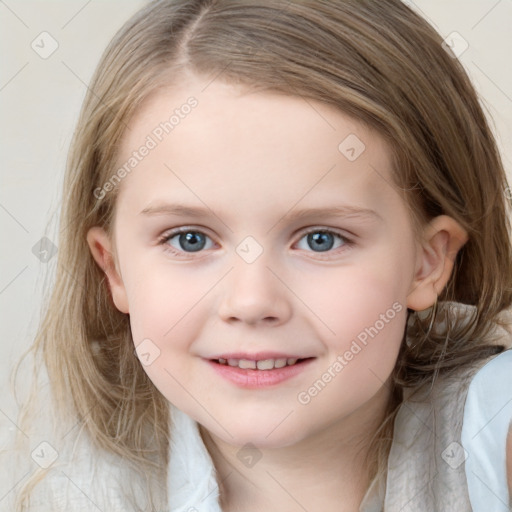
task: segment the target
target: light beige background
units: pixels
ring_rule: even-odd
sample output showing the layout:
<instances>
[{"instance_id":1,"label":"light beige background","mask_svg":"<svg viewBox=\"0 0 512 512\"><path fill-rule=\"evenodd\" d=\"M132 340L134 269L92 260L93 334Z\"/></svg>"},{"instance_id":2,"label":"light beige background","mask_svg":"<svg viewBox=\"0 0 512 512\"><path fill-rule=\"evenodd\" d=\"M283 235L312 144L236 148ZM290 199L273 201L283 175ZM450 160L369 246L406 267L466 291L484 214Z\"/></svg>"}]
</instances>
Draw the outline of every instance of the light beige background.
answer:
<instances>
[{"instance_id":1,"label":"light beige background","mask_svg":"<svg viewBox=\"0 0 512 512\"><path fill-rule=\"evenodd\" d=\"M63 173L67 150L87 84L100 55L110 39L126 19L145 2L130 0L30 1L0 0L0 35L2 63L0 68L1 148L0 229L1 237L0 266L0 387L3 391L0 400L0 429L15 429L16 405L7 387L7 380L13 364L33 338L39 318L43 291L51 285L57 257L44 264L33 254L32 249L45 233L46 224L50 223L46 236L57 241L57 222ZM428 19L444 38L456 30L470 46L460 57L480 93L495 130L508 173L512 177L512 69L511 63L512 37L512 0L417 0L406 2ZM58 42L58 49L45 60L30 47L33 41L39 42L41 32L47 32Z\"/></svg>"}]
</instances>

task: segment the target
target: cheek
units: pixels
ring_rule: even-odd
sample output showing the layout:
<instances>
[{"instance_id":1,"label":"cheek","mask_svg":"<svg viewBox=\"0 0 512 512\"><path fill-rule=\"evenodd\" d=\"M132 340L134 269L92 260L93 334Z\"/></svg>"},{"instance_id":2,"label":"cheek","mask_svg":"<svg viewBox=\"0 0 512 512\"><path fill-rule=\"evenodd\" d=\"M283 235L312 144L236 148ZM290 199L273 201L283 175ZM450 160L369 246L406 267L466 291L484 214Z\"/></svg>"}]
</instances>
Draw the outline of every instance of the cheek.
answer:
<instances>
[{"instance_id":1,"label":"cheek","mask_svg":"<svg viewBox=\"0 0 512 512\"><path fill-rule=\"evenodd\" d=\"M132 279L127 285L127 292L130 309L130 319L132 327L132 332L135 344L145 338L153 338L160 343L167 343L167 339L184 339L177 335L185 321L197 314L202 300L211 287L210 280L207 276L201 277L194 273L179 269L173 269L164 265L143 265L144 271L131 274Z\"/></svg>"},{"instance_id":2,"label":"cheek","mask_svg":"<svg viewBox=\"0 0 512 512\"><path fill-rule=\"evenodd\" d=\"M400 278L399 265L392 262L387 265L353 265L318 273L306 283L298 281L294 288L307 306L317 317L322 331L326 334L325 339L336 339L341 350L347 341L355 337L366 328L378 323L378 328L383 329L380 320L384 314L385 320L394 320L386 323L386 332L397 334L401 330L400 323L394 319L403 320L404 315L396 314L404 310L406 286L405 280Z\"/></svg>"},{"instance_id":3,"label":"cheek","mask_svg":"<svg viewBox=\"0 0 512 512\"><path fill-rule=\"evenodd\" d=\"M132 280L127 286L127 292L130 305L130 321L133 340L139 358L144 370L153 383L167 399L185 411L189 402L183 401L187 395L183 393L183 386L187 386L188 379L194 370L193 361L190 355L193 350L193 342L200 337L203 323L212 313L206 296L212 285L212 276L202 278L198 278L197 273L188 273L180 270L171 272L167 266L145 266L148 270L138 275L131 274ZM204 395L209 390L205 388Z\"/></svg>"},{"instance_id":4,"label":"cheek","mask_svg":"<svg viewBox=\"0 0 512 512\"><path fill-rule=\"evenodd\" d=\"M344 283L343 290L330 280L323 283L330 291L323 295L319 292L309 295L313 310L321 312L322 320L333 332L324 335L322 340L328 356L315 374L296 395L296 400L300 405L301 414L311 417L316 415L323 417L328 422L349 414L370 400L384 386L395 366L404 333L407 311L400 297L400 291L388 274L369 272L367 267L366 271L353 269L341 276L337 284Z\"/></svg>"},{"instance_id":5,"label":"cheek","mask_svg":"<svg viewBox=\"0 0 512 512\"><path fill-rule=\"evenodd\" d=\"M407 315L406 298L408 283L405 277L410 270L406 258L402 259L392 246L386 251L381 247L378 255L373 255L357 264L318 274L310 282L315 282L314 286L303 284L297 293L318 318L318 333L322 332L324 345L329 354L330 363L338 361L336 368L331 368L331 373L335 374L338 385L328 386L333 394L336 389L350 389L353 394L349 400L366 397L376 391L388 378L394 367L403 338ZM327 392L325 398L331 393Z\"/></svg>"}]
</instances>

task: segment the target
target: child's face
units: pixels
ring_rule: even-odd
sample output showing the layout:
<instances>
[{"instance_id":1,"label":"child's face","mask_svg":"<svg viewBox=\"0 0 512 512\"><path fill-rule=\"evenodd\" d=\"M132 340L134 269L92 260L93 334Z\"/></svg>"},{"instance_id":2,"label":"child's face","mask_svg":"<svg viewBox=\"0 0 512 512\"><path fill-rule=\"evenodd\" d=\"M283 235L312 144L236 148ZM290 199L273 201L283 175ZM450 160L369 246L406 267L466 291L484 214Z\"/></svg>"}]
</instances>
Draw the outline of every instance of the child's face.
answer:
<instances>
[{"instance_id":1,"label":"child's face","mask_svg":"<svg viewBox=\"0 0 512 512\"><path fill-rule=\"evenodd\" d=\"M239 90L216 79L203 91L205 83L193 82L152 95L129 125L119 160L119 168L137 152L141 158L122 182L116 208L114 240L118 278L108 275L117 308L130 315L133 338L145 371L164 396L226 442L236 445L283 446L292 444L341 423L353 412L364 418L388 397L386 382L393 369L404 332L408 303L419 261L409 209L392 186L389 153L381 139L335 109L313 101L270 94L243 94ZM246 387L227 378L210 359L239 352L248 358L260 352L312 359L291 370L251 370L272 379L269 385ZM309 213L297 216L304 209L345 208L370 210L374 213L343 215ZM198 106L182 109L175 127L167 135L160 126L193 95ZM163 210L178 204L206 211L200 215L177 215ZM176 236L161 244L159 239L179 227L186 227L190 237ZM139 150L145 143L149 151Z\"/></svg>"}]
</instances>

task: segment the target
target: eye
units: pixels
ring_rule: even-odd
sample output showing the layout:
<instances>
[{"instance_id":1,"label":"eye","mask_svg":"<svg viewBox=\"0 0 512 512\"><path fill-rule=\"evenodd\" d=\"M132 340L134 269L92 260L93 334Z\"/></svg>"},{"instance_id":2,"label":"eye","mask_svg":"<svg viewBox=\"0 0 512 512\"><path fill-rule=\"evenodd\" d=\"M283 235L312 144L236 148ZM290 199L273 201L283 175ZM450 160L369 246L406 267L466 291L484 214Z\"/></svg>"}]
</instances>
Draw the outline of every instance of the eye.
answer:
<instances>
[{"instance_id":1,"label":"eye","mask_svg":"<svg viewBox=\"0 0 512 512\"><path fill-rule=\"evenodd\" d=\"M213 243L208 247L207 240L211 240L206 234L200 231L187 228L180 228L164 235L159 241L160 244L165 245L165 249L174 254L199 252L205 248L210 248Z\"/></svg>"},{"instance_id":2,"label":"eye","mask_svg":"<svg viewBox=\"0 0 512 512\"><path fill-rule=\"evenodd\" d=\"M335 249L342 247L346 249L354 245L354 242L340 234L330 230L317 228L306 232L299 242L300 243L303 239L309 248L313 249L313 252L318 252L322 253L331 251L331 249ZM342 242L335 247L334 247L336 238ZM304 247L300 247L298 248L304 249Z\"/></svg>"},{"instance_id":3,"label":"eye","mask_svg":"<svg viewBox=\"0 0 512 512\"><path fill-rule=\"evenodd\" d=\"M174 255L179 256L200 252L204 249L211 249L214 245L209 236L201 231L185 227L174 230L163 235L159 240L159 244L164 246L164 249ZM298 246L304 240L308 247L316 253L324 253L328 252L333 253L332 249L337 249L341 247L344 250L349 249L355 243L345 236L328 229L314 228L305 233L299 241ZM299 246L299 249L307 250L307 248ZM340 242L336 246L336 238Z\"/></svg>"}]
</instances>

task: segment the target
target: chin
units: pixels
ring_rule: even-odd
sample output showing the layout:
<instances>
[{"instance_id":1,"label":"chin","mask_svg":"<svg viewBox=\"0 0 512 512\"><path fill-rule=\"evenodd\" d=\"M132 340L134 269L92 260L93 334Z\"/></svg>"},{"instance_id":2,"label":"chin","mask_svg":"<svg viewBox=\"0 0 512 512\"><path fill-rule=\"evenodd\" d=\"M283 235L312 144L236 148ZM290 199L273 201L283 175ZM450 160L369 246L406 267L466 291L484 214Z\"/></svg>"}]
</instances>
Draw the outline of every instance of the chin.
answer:
<instances>
[{"instance_id":1,"label":"chin","mask_svg":"<svg viewBox=\"0 0 512 512\"><path fill-rule=\"evenodd\" d=\"M210 421L205 427L225 442L233 446L243 447L250 444L260 449L272 449L283 448L295 444L304 438L307 434L304 428L299 428L292 422L291 415L280 424L282 418L273 417L265 421L260 417L252 417L242 420L227 422L226 427L228 434L218 425L212 425ZM211 431L209 427L213 427Z\"/></svg>"}]
</instances>

